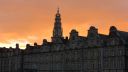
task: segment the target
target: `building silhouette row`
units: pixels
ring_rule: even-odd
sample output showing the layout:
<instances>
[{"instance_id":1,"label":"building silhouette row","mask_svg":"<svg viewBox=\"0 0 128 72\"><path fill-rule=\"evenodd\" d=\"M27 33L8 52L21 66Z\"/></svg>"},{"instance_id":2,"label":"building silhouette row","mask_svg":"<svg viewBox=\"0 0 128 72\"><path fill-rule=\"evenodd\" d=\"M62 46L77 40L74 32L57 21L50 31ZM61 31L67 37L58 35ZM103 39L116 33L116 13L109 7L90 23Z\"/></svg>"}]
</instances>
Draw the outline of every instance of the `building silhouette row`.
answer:
<instances>
[{"instance_id":1,"label":"building silhouette row","mask_svg":"<svg viewBox=\"0 0 128 72\"><path fill-rule=\"evenodd\" d=\"M26 45L26 49L24 50L23 50L19 48L19 44L16 44L16 48L0 48L0 72L128 72L128 32L121 31L116 28L115 26L111 26L108 35L100 34L98 33L98 29L93 26L92 26L89 28L87 37L83 36L79 36L79 35L78 31L74 29L72 31L71 29L70 36L68 37L64 37L63 34L63 30L61 26L61 16L59 10L58 10L56 15L53 32L53 36L51 37L52 41L50 42L49 42L45 39L43 40L43 44L41 45L39 45L36 43L32 46L29 44Z\"/></svg>"}]
</instances>

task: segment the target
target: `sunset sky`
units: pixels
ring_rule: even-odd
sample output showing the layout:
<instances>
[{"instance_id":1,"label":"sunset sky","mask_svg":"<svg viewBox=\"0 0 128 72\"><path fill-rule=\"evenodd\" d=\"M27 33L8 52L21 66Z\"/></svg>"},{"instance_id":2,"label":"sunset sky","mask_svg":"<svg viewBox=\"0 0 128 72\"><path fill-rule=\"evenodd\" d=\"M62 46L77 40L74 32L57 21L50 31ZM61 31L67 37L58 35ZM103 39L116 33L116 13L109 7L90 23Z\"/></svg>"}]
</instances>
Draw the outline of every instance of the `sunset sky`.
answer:
<instances>
[{"instance_id":1,"label":"sunset sky","mask_svg":"<svg viewBox=\"0 0 128 72\"><path fill-rule=\"evenodd\" d=\"M49 42L51 39L53 26L54 24L54 20L57 9L59 6L60 10L62 19L62 23L64 34L64 36L68 36L71 29L75 29L78 30L80 35L86 36L88 28L92 25L97 27L99 29L99 33L108 34L109 28L112 25L116 26L119 30L126 31L128 31L128 0L0 0L0 47L11 47L9 46L15 47L15 43L19 43L21 48L24 48L27 43L29 43L33 45L34 42L37 42L38 44L42 44L42 41L45 37Z\"/></svg>"}]
</instances>

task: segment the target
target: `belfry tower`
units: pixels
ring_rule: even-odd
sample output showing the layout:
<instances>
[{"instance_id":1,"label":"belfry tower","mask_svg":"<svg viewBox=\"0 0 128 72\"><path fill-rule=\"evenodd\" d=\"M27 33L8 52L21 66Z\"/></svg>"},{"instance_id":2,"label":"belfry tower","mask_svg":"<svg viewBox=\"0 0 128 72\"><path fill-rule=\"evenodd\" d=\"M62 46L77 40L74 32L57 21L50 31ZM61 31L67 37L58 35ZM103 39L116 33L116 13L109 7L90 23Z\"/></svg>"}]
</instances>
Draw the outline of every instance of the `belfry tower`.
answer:
<instances>
[{"instance_id":1,"label":"belfry tower","mask_svg":"<svg viewBox=\"0 0 128 72\"><path fill-rule=\"evenodd\" d=\"M62 43L63 41L63 31L61 25L61 16L59 11L59 7L56 14L56 16L54 26L53 32L52 41L54 43Z\"/></svg>"}]
</instances>

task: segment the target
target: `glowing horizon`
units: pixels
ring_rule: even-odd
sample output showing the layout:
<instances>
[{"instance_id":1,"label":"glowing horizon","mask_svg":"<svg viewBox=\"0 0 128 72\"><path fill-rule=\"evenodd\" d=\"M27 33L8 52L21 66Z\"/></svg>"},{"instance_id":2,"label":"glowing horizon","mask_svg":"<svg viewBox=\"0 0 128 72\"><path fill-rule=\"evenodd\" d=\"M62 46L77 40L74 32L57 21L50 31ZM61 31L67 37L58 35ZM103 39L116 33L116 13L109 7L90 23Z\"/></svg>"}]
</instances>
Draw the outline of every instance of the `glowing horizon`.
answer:
<instances>
[{"instance_id":1,"label":"glowing horizon","mask_svg":"<svg viewBox=\"0 0 128 72\"><path fill-rule=\"evenodd\" d=\"M127 29L128 23L128 9L127 0L81 0L46 0L10 0L1 0L0 3L0 47L11 47L9 46L15 47L15 43L19 43L21 48L23 48L25 47L27 43L33 44L35 42L39 43L37 44L42 44L43 39L48 39L49 42L51 40L53 25L54 25L55 15L58 7L59 5L60 9L62 21L63 32L64 36L69 36L71 29L76 29L79 33L80 35L85 36L87 35L87 31L89 28L92 25L98 28L99 32L99 33L108 34L110 26L116 26L118 30L127 31L128 31L128 27Z\"/></svg>"}]
</instances>

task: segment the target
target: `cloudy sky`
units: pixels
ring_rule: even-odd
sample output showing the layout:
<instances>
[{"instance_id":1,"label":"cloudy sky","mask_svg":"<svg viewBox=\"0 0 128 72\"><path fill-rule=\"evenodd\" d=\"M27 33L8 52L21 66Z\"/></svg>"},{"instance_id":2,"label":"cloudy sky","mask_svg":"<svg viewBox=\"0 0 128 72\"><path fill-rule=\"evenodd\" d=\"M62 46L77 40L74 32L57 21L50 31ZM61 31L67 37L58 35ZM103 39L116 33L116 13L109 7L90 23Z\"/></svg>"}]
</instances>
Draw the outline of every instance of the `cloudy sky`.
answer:
<instances>
[{"instance_id":1,"label":"cloudy sky","mask_svg":"<svg viewBox=\"0 0 128 72\"><path fill-rule=\"evenodd\" d=\"M4 46L8 47L12 46L15 47L15 43L19 43L22 48L24 48L25 44L29 43L32 44L35 42L39 43L37 44L42 44L42 40L45 38L49 40L50 41L51 39L53 26L54 24L55 13L56 13L58 7L60 7L62 18L62 22L64 34L64 36L68 36L71 29L75 29L78 30L80 35L86 36L88 28L92 25L97 27L99 29L99 33L108 34L109 28L111 25L115 25L119 30L128 31L128 0L0 0L0 47L4 47Z\"/></svg>"}]
</instances>

